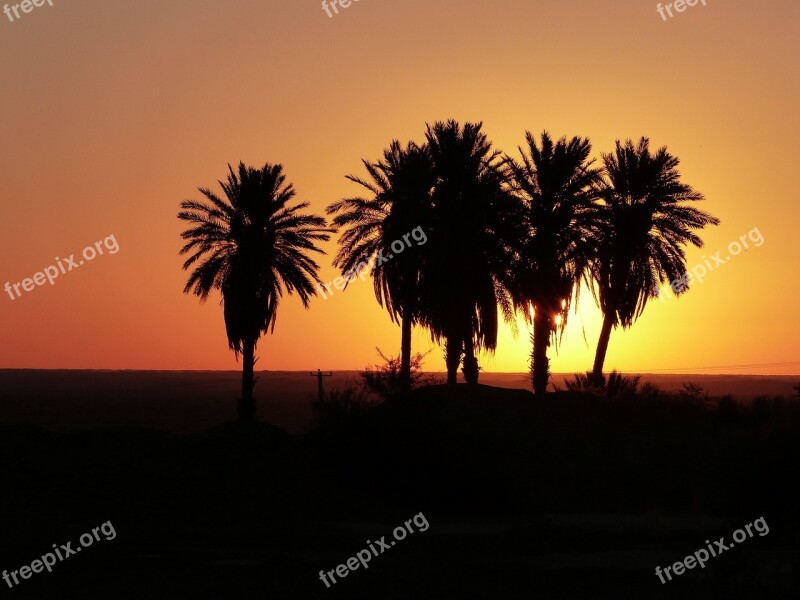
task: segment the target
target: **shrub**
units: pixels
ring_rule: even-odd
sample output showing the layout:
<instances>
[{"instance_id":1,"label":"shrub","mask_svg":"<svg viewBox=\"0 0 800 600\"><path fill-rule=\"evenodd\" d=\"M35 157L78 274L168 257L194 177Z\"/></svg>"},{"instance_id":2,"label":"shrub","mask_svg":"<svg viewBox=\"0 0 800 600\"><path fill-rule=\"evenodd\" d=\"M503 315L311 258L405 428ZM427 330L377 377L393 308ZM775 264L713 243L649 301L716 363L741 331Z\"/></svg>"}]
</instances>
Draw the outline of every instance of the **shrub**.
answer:
<instances>
[{"instance_id":1,"label":"shrub","mask_svg":"<svg viewBox=\"0 0 800 600\"><path fill-rule=\"evenodd\" d=\"M627 376L620 373L614 369L609 375L607 379L603 378L602 382L595 382L591 372L581 373L576 373L573 379L566 379L565 384L568 390L573 391L589 392L598 395L603 395L610 398L633 397L637 397L641 378L639 375ZM648 388L649 394L654 391L652 387ZM655 387L660 393L660 388Z\"/></svg>"},{"instance_id":2,"label":"shrub","mask_svg":"<svg viewBox=\"0 0 800 600\"><path fill-rule=\"evenodd\" d=\"M386 401L393 401L402 396L400 381L400 371L401 361L400 357L387 357L377 348L378 353L383 360L385 364L369 366L361 372L361 376L367 389ZM431 385L439 382L436 376L428 374L423 374L420 370L423 361L427 354L417 353L411 357L411 390L426 385Z\"/></svg>"},{"instance_id":3,"label":"shrub","mask_svg":"<svg viewBox=\"0 0 800 600\"><path fill-rule=\"evenodd\" d=\"M648 381L641 384L637 390L636 397L640 399L651 400L665 400L669 395L657 384Z\"/></svg>"},{"instance_id":4,"label":"shrub","mask_svg":"<svg viewBox=\"0 0 800 600\"><path fill-rule=\"evenodd\" d=\"M600 395L604 394L604 386L596 384L593 380L591 371L584 373L575 373L573 380L568 378L564 380L567 390L572 391L588 392Z\"/></svg>"},{"instance_id":5,"label":"shrub","mask_svg":"<svg viewBox=\"0 0 800 600\"><path fill-rule=\"evenodd\" d=\"M683 383L683 388L678 392L679 398L687 400L708 400L708 393L699 385L690 382L688 383Z\"/></svg>"},{"instance_id":6,"label":"shrub","mask_svg":"<svg viewBox=\"0 0 800 600\"><path fill-rule=\"evenodd\" d=\"M610 373L605 388L606 396L614 398L617 397L636 397L638 392L641 377L640 375L626 376L615 370Z\"/></svg>"}]
</instances>

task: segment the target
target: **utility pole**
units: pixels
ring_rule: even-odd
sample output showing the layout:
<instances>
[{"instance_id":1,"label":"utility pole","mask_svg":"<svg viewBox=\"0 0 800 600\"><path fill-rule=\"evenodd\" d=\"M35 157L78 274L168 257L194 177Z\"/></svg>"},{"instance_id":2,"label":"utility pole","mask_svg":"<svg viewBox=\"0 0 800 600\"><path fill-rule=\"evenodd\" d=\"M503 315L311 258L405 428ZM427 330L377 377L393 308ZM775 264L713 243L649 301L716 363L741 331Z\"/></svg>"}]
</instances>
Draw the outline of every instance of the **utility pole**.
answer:
<instances>
[{"instance_id":1,"label":"utility pole","mask_svg":"<svg viewBox=\"0 0 800 600\"><path fill-rule=\"evenodd\" d=\"M333 376L333 372L327 372L323 373L322 371L318 369L317 372L310 372L310 376L316 376L318 380L318 394L319 400L321 403L324 399L323 384L323 377Z\"/></svg>"}]
</instances>

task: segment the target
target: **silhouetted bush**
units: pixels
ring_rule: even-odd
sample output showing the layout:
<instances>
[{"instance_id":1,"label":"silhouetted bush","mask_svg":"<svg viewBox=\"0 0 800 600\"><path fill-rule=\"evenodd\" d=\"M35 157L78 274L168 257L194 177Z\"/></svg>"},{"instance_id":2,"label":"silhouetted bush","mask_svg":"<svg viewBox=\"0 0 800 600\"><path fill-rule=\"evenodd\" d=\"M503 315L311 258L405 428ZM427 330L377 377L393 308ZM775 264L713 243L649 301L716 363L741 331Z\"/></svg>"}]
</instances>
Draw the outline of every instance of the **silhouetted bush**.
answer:
<instances>
[{"instance_id":1,"label":"silhouetted bush","mask_svg":"<svg viewBox=\"0 0 800 600\"><path fill-rule=\"evenodd\" d=\"M574 391L587 392L612 398L630 398L637 397L638 395L641 376L637 375L630 376L624 375L615 370L609 374L607 380L604 376L601 382L597 382L594 378L591 371L584 373L576 373L573 379L569 379L565 380L565 385L569 391ZM654 388L648 388L649 393L653 393Z\"/></svg>"},{"instance_id":2,"label":"silhouetted bush","mask_svg":"<svg viewBox=\"0 0 800 600\"><path fill-rule=\"evenodd\" d=\"M385 364L369 366L361 372L361 376L367 389L386 401L393 401L402 396L400 380L401 357L387 357L378 349L378 353L383 360ZM411 390L415 389L425 385L433 385L441 382L437 376L430 374L424 374L420 371L422 362L428 353L417 353L411 356Z\"/></svg>"},{"instance_id":3,"label":"silhouetted bush","mask_svg":"<svg viewBox=\"0 0 800 600\"><path fill-rule=\"evenodd\" d=\"M594 393L599 395L603 393L603 386L597 384L593 379L591 371L584 373L576 373L573 379L565 379L565 384L568 391L578 391ZM556 387L556 391L561 391L560 389Z\"/></svg>"},{"instance_id":4,"label":"silhouetted bush","mask_svg":"<svg viewBox=\"0 0 800 600\"><path fill-rule=\"evenodd\" d=\"M700 386L691 382L687 383L684 383L682 390L678 392L679 396L684 399L695 400L708 400L708 393Z\"/></svg>"},{"instance_id":5,"label":"silhouetted bush","mask_svg":"<svg viewBox=\"0 0 800 600\"><path fill-rule=\"evenodd\" d=\"M644 382L637 388L636 397L644 400L661 401L669 399L669 394L662 389L659 385L652 382Z\"/></svg>"}]
</instances>

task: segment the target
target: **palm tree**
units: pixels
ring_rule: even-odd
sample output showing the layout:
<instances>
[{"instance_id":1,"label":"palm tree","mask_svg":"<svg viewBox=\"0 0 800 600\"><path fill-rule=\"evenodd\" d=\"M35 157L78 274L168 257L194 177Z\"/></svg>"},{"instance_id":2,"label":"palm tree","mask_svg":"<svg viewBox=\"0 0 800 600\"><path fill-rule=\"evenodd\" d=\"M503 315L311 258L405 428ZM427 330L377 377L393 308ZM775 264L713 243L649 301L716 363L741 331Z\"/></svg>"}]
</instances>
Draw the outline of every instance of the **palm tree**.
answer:
<instances>
[{"instance_id":1,"label":"palm tree","mask_svg":"<svg viewBox=\"0 0 800 600\"><path fill-rule=\"evenodd\" d=\"M703 195L680 181L679 160L662 148L651 155L648 138L642 137L636 146L630 139L624 145L617 141L615 153L603 155L607 178L598 187L603 203L601 213L603 224L591 275L596 285L595 296L604 316L592 373L593 381L602 382L602 372L612 329L617 326L630 327L641 314L650 298L656 296L659 282L682 282L673 286L677 295L688 289L684 248L687 243L702 248L703 243L694 230L702 229L707 225L718 225L720 220L685 203L703 201Z\"/></svg>"},{"instance_id":2,"label":"palm tree","mask_svg":"<svg viewBox=\"0 0 800 600\"><path fill-rule=\"evenodd\" d=\"M187 242L180 251L180 255L192 253L182 266L185 271L198 262L188 279L183 293L193 293L204 302L213 289L221 292L228 343L237 358L242 354L242 389L239 404L239 420L253 420L255 415L254 380L255 349L261 335L274 330L279 303L284 291L290 294L296 292L305 307L316 293L314 282L320 283L317 263L308 256L310 252L325 253L314 243L329 240L330 232L323 217L302 212L309 204L288 205L295 195L293 185L287 184L282 165L267 164L259 170L240 163L236 172L230 165L227 180L218 182L224 194L224 200L208 188L198 188L206 201L185 200L177 217L191 225L180 235Z\"/></svg>"},{"instance_id":3,"label":"palm tree","mask_svg":"<svg viewBox=\"0 0 800 600\"><path fill-rule=\"evenodd\" d=\"M375 163L362 161L369 176L368 180L348 174L347 178L365 188L371 196L367 198L359 197L345 198L330 205L327 209L328 214L339 213L333 220L334 226L347 228L340 239L340 249L334 260L334 265L340 268L348 281L368 267L370 261L378 257L372 269L375 296L381 306L386 308L392 321L401 324L401 353L400 382L401 392L409 391L411 383L411 347L412 327L419 321L419 280L424 258L424 244L411 244L409 234L419 228L425 236L430 222L431 197L434 181L428 147L409 142L405 149L396 139L384 153L383 160ZM405 246L409 242L401 254L392 250L392 242L399 242Z\"/></svg>"},{"instance_id":4,"label":"palm tree","mask_svg":"<svg viewBox=\"0 0 800 600\"><path fill-rule=\"evenodd\" d=\"M537 396L545 394L549 378L548 349L559 327L565 327L572 299L586 270L593 248L593 240L596 230L596 199L594 190L600 174L589 159L591 148L590 140L577 137L553 141L547 132L542 133L540 145L530 132L526 132L527 151L520 148L521 163L508 156L507 161L514 189L526 207L524 218L526 233L520 244L519 254L513 277L513 291L514 303L528 321L533 321L531 367L532 386Z\"/></svg>"},{"instance_id":5,"label":"palm tree","mask_svg":"<svg viewBox=\"0 0 800 600\"><path fill-rule=\"evenodd\" d=\"M427 262L421 276L422 321L430 330L435 342L444 341L448 384L456 384L457 370L463 352L465 376L470 383L477 383L478 373L475 351L483 349L491 352L496 348L498 327L498 304L509 319L512 313L511 305L504 287L504 276L511 259L513 241L517 235L520 206L516 198L507 192L504 185L505 177L499 152L492 149L492 144L481 130L482 123L466 123L462 128L455 120L427 126L426 140L430 150L436 182L433 194L433 212Z\"/></svg>"}]
</instances>

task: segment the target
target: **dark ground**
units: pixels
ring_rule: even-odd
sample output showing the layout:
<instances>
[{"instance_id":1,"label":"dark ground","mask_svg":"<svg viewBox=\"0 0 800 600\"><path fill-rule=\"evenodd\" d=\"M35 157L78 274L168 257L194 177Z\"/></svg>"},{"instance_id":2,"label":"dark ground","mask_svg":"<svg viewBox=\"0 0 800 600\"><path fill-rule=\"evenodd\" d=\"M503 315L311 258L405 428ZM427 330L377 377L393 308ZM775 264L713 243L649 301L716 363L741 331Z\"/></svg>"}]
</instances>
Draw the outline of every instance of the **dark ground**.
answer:
<instances>
[{"instance_id":1,"label":"dark ground","mask_svg":"<svg viewBox=\"0 0 800 600\"><path fill-rule=\"evenodd\" d=\"M442 387L424 388L403 406L353 411L323 432L294 437L266 424L228 424L195 434L178 434L128 427L69 433L18 425L0 427L1 491L0 569L16 570L52 549L110 520L117 539L99 542L10 590L0 579L0 595L10 598L185 599L193 598L382 599L651 598L796 598L800 589L800 520L798 513L797 461L800 456L800 404L760 401L743 410L726 403L709 410L702 401L608 400L575 393L556 394L541 402L526 391L459 385L455 393ZM332 569L421 511L431 527L412 535L329 589L318 578L319 571ZM662 586L653 569L671 564L760 517L770 526L768 535L754 537Z\"/></svg>"}]
</instances>

